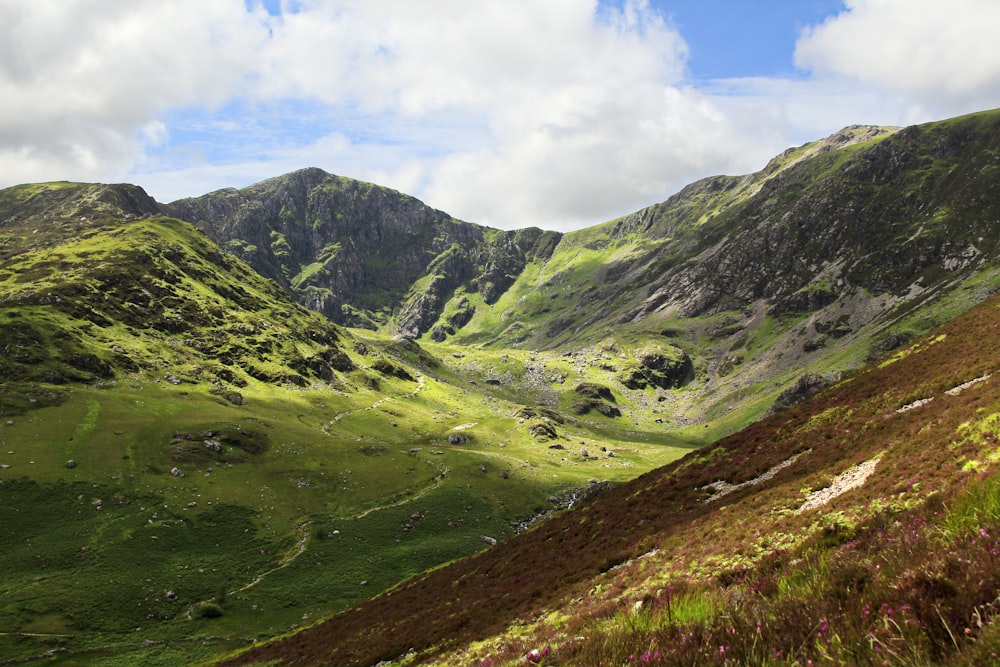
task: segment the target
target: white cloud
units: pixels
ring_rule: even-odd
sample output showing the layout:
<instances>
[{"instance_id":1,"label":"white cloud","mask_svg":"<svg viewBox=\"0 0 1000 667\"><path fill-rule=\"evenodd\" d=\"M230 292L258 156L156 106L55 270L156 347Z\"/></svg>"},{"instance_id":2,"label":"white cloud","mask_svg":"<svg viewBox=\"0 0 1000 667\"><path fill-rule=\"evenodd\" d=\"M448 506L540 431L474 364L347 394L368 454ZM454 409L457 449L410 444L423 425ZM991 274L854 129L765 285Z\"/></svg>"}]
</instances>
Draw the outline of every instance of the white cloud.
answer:
<instances>
[{"instance_id":1,"label":"white cloud","mask_svg":"<svg viewBox=\"0 0 1000 667\"><path fill-rule=\"evenodd\" d=\"M734 159L747 146L760 148L762 135L774 149L774 132L736 137L737 122L725 117L709 98L683 85L688 48L681 35L645 2L627 2L619 9L598 7L597 2L574 0L412 3L405 0L374 2L315 2L300 3L298 12L285 15L268 48L269 72L282 76L261 76L258 96L311 96L339 108L349 107L402 124L427 122L422 171L413 169L411 150L401 154L397 163L363 170L368 173L392 175L406 183L385 183L401 189L417 181L423 186L413 193L461 218L507 227L533 224L563 228L598 221L664 198L691 178L735 165L746 167L746 160ZM369 146L355 145L354 155L374 153Z\"/></svg>"},{"instance_id":2,"label":"white cloud","mask_svg":"<svg viewBox=\"0 0 1000 667\"><path fill-rule=\"evenodd\" d=\"M155 127L158 113L175 106L218 104L240 90L247 75L246 65L268 35L263 15L248 13L242 0L214 0L208 4L197 0L104 0L100 3L65 0L5 0L0 7L0 178L6 184L25 181L34 176L61 174L66 178L104 177L128 169L142 146L164 133Z\"/></svg>"},{"instance_id":3,"label":"white cloud","mask_svg":"<svg viewBox=\"0 0 1000 667\"><path fill-rule=\"evenodd\" d=\"M796 48L795 62L818 76L842 76L869 84L880 90L908 96L934 116L991 108L1000 105L1000 57L996 29L1000 22L1000 2L991 0L847 0L847 10L804 32Z\"/></svg>"},{"instance_id":4,"label":"white cloud","mask_svg":"<svg viewBox=\"0 0 1000 667\"><path fill-rule=\"evenodd\" d=\"M463 219L506 227L533 225L564 229L599 222L663 199L698 176L752 171L789 144L814 139L854 122L909 123L995 106L1000 96L1000 58L989 33L1000 17L996 0L851 0L845 11L802 33L795 61L812 72L805 80L763 78L715 81L696 90L686 83L687 46L681 34L644 0L600 4L595 0L285 0L281 16L269 16L258 2L239 0L3 0L0 4L0 186L35 180L132 180L165 201L230 185L239 186L309 165L394 187Z\"/></svg>"}]
</instances>

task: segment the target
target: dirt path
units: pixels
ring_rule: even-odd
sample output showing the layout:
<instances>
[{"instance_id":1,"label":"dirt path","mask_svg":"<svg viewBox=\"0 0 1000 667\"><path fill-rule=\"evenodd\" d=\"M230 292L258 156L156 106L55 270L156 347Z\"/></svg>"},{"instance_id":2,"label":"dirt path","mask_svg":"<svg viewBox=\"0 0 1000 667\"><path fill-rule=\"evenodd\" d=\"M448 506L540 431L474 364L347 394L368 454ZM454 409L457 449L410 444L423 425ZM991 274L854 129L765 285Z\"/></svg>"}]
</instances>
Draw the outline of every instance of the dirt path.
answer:
<instances>
[{"instance_id":1,"label":"dirt path","mask_svg":"<svg viewBox=\"0 0 1000 667\"><path fill-rule=\"evenodd\" d=\"M243 592L257 585L266 577L288 566L305 551L312 523L309 519L296 526L294 530L297 535L296 544L280 558L276 566L255 576L250 582L233 591L227 591L226 594ZM199 601L189 605L185 613L185 618L192 619L195 611L201 605L213 602L212 599Z\"/></svg>"},{"instance_id":2,"label":"dirt path","mask_svg":"<svg viewBox=\"0 0 1000 667\"><path fill-rule=\"evenodd\" d=\"M417 373L417 387L411 392L395 396L386 396L379 399L368 406L345 411L336 415L330 420L323 424L321 428L325 434L330 435L330 428L336 423L340 421L346 416L359 412L376 409L387 401L396 400L401 400L415 396L425 388L426 380L424 375Z\"/></svg>"},{"instance_id":3,"label":"dirt path","mask_svg":"<svg viewBox=\"0 0 1000 667\"><path fill-rule=\"evenodd\" d=\"M404 505L419 499L434 490L439 489L445 477L450 471L446 466L438 467L439 473L434 478L431 483L412 495L395 502L369 508L355 515L346 518L346 520L355 520L360 519L374 512Z\"/></svg>"}]
</instances>

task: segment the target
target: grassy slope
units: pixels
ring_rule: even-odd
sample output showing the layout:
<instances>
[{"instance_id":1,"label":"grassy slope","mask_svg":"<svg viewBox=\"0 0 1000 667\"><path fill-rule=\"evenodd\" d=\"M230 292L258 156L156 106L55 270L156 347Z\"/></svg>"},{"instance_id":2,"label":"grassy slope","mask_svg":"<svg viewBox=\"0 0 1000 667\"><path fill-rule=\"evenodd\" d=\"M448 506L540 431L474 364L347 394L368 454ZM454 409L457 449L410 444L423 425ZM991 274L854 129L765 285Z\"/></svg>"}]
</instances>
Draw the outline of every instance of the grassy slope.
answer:
<instances>
[{"instance_id":1,"label":"grassy slope","mask_svg":"<svg viewBox=\"0 0 1000 667\"><path fill-rule=\"evenodd\" d=\"M261 664L273 658L297 664L369 664L393 658L400 664L523 664L530 649L547 655L531 662L550 665L643 664L799 664L826 659L842 664L981 664L1000 648L995 602L1000 576L995 564L1000 526L1000 490L993 471L1000 456L995 431L1000 412L1000 388L994 376L999 358L1000 301L992 299L887 359L804 402L621 487L478 556L425 575L330 621L242 656L240 664ZM865 462L875 467L864 484L803 511L814 490L832 489L840 475ZM740 486L715 499L721 481Z\"/></svg>"},{"instance_id":2,"label":"grassy slope","mask_svg":"<svg viewBox=\"0 0 1000 667\"><path fill-rule=\"evenodd\" d=\"M115 526L155 499L184 530L171 539L186 564L202 559L205 526L254 532L256 552L224 549L212 578L199 582L167 568L153 571L135 614L119 614L109 600L89 613L108 622L53 612L65 595L63 575L37 581L38 606L8 591L0 596L12 655L33 655L53 641L70 649L69 660L129 664L163 649L139 646L89 653L80 650L143 638L175 642L218 635L218 643L199 649L207 656L247 635L266 637L349 606L417 572L486 547L482 536L510 536L511 522L551 508L550 495L598 480L626 480L752 422L804 370L830 374L857 366L871 354L872 340L888 332L918 333L969 306L997 287L996 271L962 272L916 297L886 294L887 317L806 353L802 341L817 337L821 317L770 310L764 302L682 318L674 305L625 321L622 314L642 311L655 280L701 241L722 235L762 186L792 170L830 176L874 143L831 152L818 143L782 156L758 177L710 179L692 187L675 202L568 236L548 261L532 263L493 307L464 287L441 321L466 297L476 309L473 320L446 344L420 340L423 351L382 337L334 329L286 301L284 295L178 222L162 219L118 227L125 209L147 216L156 205L133 191L67 184L28 185L0 192L0 216L6 229L0 241L4 358L0 411L12 418L10 468L0 469L0 481L31 480L38 488L5 486L7 512L21 513L31 497L62 498L61 504L37 508L22 528L28 536L74 511L86 524L34 540L62 549L81 534L118 535L101 548L136 550L135 531L108 529L103 516ZM641 352L669 345L685 350L695 359L695 381L680 390L626 390L619 377ZM974 158L953 174L943 160L914 192L957 193L986 177ZM610 387L623 417L573 415L574 387L586 381ZM949 209L938 201L921 234L973 219L965 203ZM87 571L78 595L86 600L103 573L69 559L51 572ZM214 600L224 588L221 618L187 618L194 603ZM538 406L559 411L553 439L540 443L528 431L553 422ZM183 604L157 601L172 577L184 581ZM201 447L212 431L236 438L216 455ZM872 304L865 293L826 319ZM33 573L21 558L11 580ZM32 629L48 627L59 637L31 637ZM92 496L78 492L73 482L96 484ZM959 121L947 121L939 135L948 138ZM973 130L992 131L988 113ZM247 401L237 406L224 397L235 391ZM268 443L264 452L247 453L259 439ZM393 364L414 379L392 378ZM940 142L933 150L946 154L956 146ZM471 436L468 442L448 443L455 433ZM167 474L174 465L186 471L184 479ZM162 663L175 664L183 644ZM116 515L108 498L126 508ZM806 290L826 288L820 278Z\"/></svg>"}]
</instances>

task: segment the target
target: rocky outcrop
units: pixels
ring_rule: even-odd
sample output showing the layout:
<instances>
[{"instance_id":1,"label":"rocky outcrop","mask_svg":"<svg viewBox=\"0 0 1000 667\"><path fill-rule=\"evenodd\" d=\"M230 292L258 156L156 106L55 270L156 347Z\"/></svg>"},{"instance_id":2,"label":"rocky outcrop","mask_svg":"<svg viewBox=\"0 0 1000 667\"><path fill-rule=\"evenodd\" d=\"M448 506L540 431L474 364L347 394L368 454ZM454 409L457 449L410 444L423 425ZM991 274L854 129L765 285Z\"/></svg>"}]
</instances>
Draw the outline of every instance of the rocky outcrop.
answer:
<instances>
[{"instance_id":1,"label":"rocky outcrop","mask_svg":"<svg viewBox=\"0 0 1000 667\"><path fill-rule=\"evenodd\" d=\"M911 127L888 135L860 126L777 157L765 171L741 179L717 178L697 182L663 204L638 213L621 223L623 227L643 226L647 234L671 236L670 252L651 260L649 275L658 274L649 298L631 317L641 317L672 303L687 317L741 307L760 299L769 300L776 314L817 310L860 288L875 294L904 293L915 283L927 284L966 272L997 256L995 221L1000 219L1000 200L989 194L996 176L982 147L1000 143L1000 119L995 116L957 120L953 123ZM835 150L851 143L839 135L847 133L862 141L849 151Z\"/></svg>"},{"instance_id":2,"label":"rocky outcrop","mask_svg":"<svg viewBox=\"0 0 1000 667\"><path fill-rule=\"evenodd\" d=\"M572 407L575 414L583 415L593 410L607 417L619 417L622 413L617 406L615 398L610 388L596 383L581 383L573 389Z\"/></svg>"},{"instance_id":3,"label":"rocky outcrop","mask_svg":"<svg viewBox=\"0 0 1000 667\"><path fill-rule=\"evenodd\" d=\"M636 363L627 367L620 373L619 378L623 385L630 389L644 389L648 386L670 389L682 386L691 380L694 374L693 362L685 350L673 345L667 345L657 350L648 350L639 354Z\"/></svg>"}]
</instances>

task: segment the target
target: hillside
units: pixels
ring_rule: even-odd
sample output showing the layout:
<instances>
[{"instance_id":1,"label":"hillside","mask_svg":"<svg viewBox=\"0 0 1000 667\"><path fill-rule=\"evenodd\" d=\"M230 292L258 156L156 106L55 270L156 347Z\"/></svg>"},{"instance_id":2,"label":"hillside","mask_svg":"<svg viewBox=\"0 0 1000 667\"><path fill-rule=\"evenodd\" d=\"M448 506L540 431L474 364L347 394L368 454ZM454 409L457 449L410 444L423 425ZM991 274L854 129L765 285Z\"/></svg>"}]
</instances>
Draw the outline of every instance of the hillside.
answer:
<instances>
[{"instance_id":1,"label":"hillside","mask_svg":"<svg viewBox=\"0 0 1000 667\"><path fill-rule=\"evenodd\" d=\"M292 636L252 650L223 664L398 665L795 664L987 664L1000 648L996 598L1000 577L995 561L1000 529L1000 487L995 476L1000 389L995 379L1000 351L1000 300L994 298L886 359L788 410L604 494L486 552L416 578L382 596Z\"/></svg>"},{"instance_id":2,"label":"hillside","mask_svg":"<svg viewBox=\"0 0 1000 667\"><path fill-rule=\"evenodd\" d=\"M825 139L786 151L754 175L713 177L694 183L664 202L595 227L563 235L535 230L501 232L458 221L398 193L311 169L273 179L243 190L230 190L172 204L168 210L197 223L210 236L292 291L300 302L339 321L405 335L429 346L458 374L469 373L469 364L448 362L468 349L569 353L586 381L602 384L633 406L657 401L656 417L678 429L711 422L721 434L751 422L804 376L832 379L975 304L996 290L1000 203L995 186L1000 152L1000 112L993 111L905 129L853 126ZM504 383L508 391L545 403L546 396L520 378L533 376L532 365L520 365ZM557 365L533 368L550 376L563 374ZM643 408L623 413L641 421Z\"/></svg>"}]
</instances>

